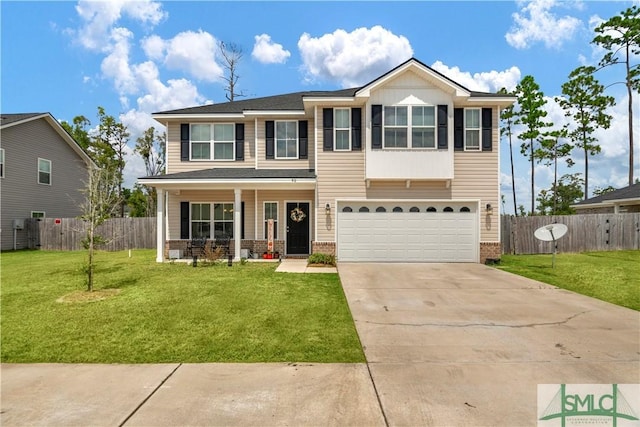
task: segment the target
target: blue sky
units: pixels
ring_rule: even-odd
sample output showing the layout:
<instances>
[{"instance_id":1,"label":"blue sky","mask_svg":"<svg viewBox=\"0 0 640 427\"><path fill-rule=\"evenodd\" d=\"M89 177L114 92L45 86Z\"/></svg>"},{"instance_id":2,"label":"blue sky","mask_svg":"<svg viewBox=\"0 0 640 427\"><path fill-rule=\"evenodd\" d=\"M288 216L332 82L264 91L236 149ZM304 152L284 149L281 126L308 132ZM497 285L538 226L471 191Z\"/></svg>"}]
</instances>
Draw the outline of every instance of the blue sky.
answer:
<instances>
[{"instance_id":1,"label":"blue sky","mask_svg":"<svg viewBox=\"0 0 640 427\"><path fill-rule=\"evenodd\" d=\"M596 64L603 53L590 44L595 26L635 3L631 1L572 1L544 0L530 2L512 1L486 2L363 2L157 2L153 1L69 2L0 2L1 22L1 107L3 113L50 111L58 120L70 120L77 115L84 115L95 123L98 105L130 127L132 142L147 126L158 125L149 116L153 112L225 100L221 61L216 47L218 40L238 44L245 53L239 67L239 91L251 97L306 90L328 90L362 85L413 56L473 90L494 91L503 86L512 89L524 75L532 74L549 100L549 118L560 125L564 118L553 98L561 94L561 86L573 69L584 64ZM590 161L590 189L611 185L618 188L627 184L626 96L623 85L613 85L607 91L619 104L610 110L614 118L612 128L597 133L604 152ZM515 149L518 203L529 207L529 164ZM507 213L512 210L507 144L501 143L502 192L506 198ZM125 183L131 187L136 177L145 175L141 160L132 155L128 160ZM599 72L598 76L605 86L623 79L622 66ZM552 178L549 167L537 166L536 188L548 188ZM567 172L583 172L583 159L576 154L577 165ZM636 102L636 125L639 121L640 103ZM636 176L640 176L640 159L636 159Z\"/></svg>"}]
</instances>

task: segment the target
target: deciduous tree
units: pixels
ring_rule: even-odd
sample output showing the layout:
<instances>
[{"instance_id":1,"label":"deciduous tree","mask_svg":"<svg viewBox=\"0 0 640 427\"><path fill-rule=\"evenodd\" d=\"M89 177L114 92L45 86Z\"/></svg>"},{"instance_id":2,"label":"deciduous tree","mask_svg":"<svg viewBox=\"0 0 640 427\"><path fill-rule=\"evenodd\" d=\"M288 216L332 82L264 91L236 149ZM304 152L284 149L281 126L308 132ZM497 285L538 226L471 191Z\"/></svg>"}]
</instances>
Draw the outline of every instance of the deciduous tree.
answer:
<instances>
[{"instance_id":1,"label":"deciduous tree","mask_svg":"<svg viewBox=\"0 0 640 427\"><path fill-rule=\"evenodd\" d=\"M562 176L556 185L552 186L550 190L542 189L538 197L538 207L540 214L545 215L551 214L554 215L566 215L576 213L571 205L582 199L583 195L582 187L583 181L579 173L574 174L567 174Z\"/></svg>"}]
</instances>

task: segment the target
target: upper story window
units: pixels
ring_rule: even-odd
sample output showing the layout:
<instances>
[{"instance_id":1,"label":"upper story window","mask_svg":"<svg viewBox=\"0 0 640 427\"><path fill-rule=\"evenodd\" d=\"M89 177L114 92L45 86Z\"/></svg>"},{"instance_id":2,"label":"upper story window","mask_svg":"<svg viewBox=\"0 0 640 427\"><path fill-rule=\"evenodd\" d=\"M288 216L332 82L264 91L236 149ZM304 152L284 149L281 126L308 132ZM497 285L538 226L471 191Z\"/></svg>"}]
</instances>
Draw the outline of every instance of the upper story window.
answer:
<instances>
[{"instance_id":1,"label":"upper story window","mask_svg":"<svg viewBox=\"0 0 640 427\"><path fill-rule=\"evenodd\" d=\"M480 108L465 108L464 129L464 146L465 150L476 151L480 150L480 133L481 129L480 124Z\"/></svg>"},{"instance_id":2,"label":"upper story window","mask_svg":"<svg viewBox=\"0 0 640 427\"><path fill-rule=\"evenodd\" d=\"M336 151L347 151L351 150L351 122L350 124L351 113L349 108L334 108L334 125L335 139L334 137Z\"/></svg>"},{"instance_id":3,"label":"upper story window","mask_svg":"<svg viewBox=\"0 0 640 427\"><path fill-rule=\"evenodd\" d=\"M436 115L435 106L384 106L384 148L436 148Z\"/></svg>"},{"instance_id":4,"label":"upper story window","mask_svg":"<svg viewBox=\"0 0 640 427\"><path fill-rule=\"evenodd\" d=\"M384 148L407 148L407 131L408 123L407 106L384 106Z\"/></svg>"},{"instance_id":5,"label":"upper story window","mask_svg":"<svg viewBox=\"0 0 640 427\"><path fill-rule=\"evenodd\" d=\"M38 158L38 184L51 185L51 162L50 160Z\"/></svg>"},{"instance_id":6,"label":"upper story window","mask_svg":"<svg viewBox=\"0 0 640 427\"><path fill-rule=\"evenodd\" d=\"M4 178L4 173L5 155L5 150L1 148L0 149L0 178Z\"/></svg>"},{"instance_id":7,"label":"upper story window","mask_svg":"<svg viewBox=\"0 0 640 427\"><path fill-rule=\"evenodd\" d=\"M31 211L31 218L45 218L45 212L43 211Z\"/></svg>"},{"instance_id":8,"label":"upper story window","mask_svg":"<svg viewBox=\"0 0 640 427\"><path fill-rule=\"evenodd\" d=\"M275 142L276 147L275 159L298 159L298 121L275 121Z\"/></svg>"},{"instance_id":9,"label":"upper story window","mask_svg":"<svg viewBox=\"0 0 640 427\"><path fill-rule=\"evenodd\" d=\"M235 125L230 123L223 124L192 124L190 133L191 155L191 160L215 160L217 161L234 160L235 137L234 132Z\"/></svg>"},{"instance_id":10,"label":"upper story window","mask_svg":"<svg viewBox=\"0 0 640 427\"><path fill-rule=\"evenodd\" d=\"M435 106L412 106L411 125L411 139L413 148L436 148L435 127L436 123L435 118Z\"/></svg>"}]
</instances>

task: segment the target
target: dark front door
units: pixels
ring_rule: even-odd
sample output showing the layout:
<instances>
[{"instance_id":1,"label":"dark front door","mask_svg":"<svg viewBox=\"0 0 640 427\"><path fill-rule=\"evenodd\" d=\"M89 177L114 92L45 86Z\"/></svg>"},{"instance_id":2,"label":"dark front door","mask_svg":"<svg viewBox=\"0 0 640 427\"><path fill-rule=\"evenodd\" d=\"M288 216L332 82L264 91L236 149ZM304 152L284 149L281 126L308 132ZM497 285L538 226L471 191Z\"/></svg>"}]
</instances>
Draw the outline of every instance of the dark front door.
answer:
<instances>
[{"instance_id":1,"label":"dark front door","mask_svg":"<svg viewBox=\"0 0 640 427\"><path fill-rule=\"evenodd\" d=\"M287 224L286 247L286 254L309 254L309 226L310 222L309 213L309 203L286 203Z\"/></svg>"}]
</instances>

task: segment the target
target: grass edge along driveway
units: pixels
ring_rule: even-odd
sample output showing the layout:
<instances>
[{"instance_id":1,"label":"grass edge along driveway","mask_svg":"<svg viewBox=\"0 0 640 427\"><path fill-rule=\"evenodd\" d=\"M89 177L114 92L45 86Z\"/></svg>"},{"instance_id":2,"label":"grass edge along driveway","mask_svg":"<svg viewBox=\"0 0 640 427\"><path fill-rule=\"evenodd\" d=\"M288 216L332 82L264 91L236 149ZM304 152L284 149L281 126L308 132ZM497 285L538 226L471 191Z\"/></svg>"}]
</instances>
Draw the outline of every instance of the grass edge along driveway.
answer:
<instances>
[{"instance_id":1,"label":"grass edge along driveway","mask_svg":"<svg viewBox=\"0 0 640 427\"><path fill-rule=\"evenodd\" d=\"M555 268L552 268L552 255L548 254L536 255L502 255L499 269L546 283L578 293L636 310L640 310L640 250L569 253L556 254Z\"/></svg>"},{"instance_id":2,"label":"grass edge along driveway","mask_svg":"<svg viewBox=\"0 0 640 427\"><path fill-rule=\"evenodd\" d=\"M57 302L61 297L86 289L82 271L87 255L83 252L18 251L2 253L2 284L0 296L1 322L1 361L7 363L139 363L266 362L361 362L365 360L350 312L337 274L297 274L275 273L276 263L237 263L230 267L225 264L193 267L182 263L155 263L155 250L136 250L130 259L125 252L98 252L95 290L115 289L117 294L100 301L76 303Z\"/></svg>"}]
</instances>

